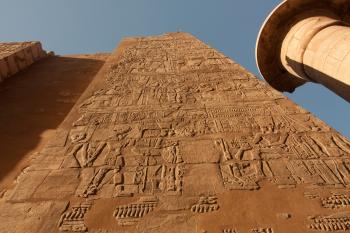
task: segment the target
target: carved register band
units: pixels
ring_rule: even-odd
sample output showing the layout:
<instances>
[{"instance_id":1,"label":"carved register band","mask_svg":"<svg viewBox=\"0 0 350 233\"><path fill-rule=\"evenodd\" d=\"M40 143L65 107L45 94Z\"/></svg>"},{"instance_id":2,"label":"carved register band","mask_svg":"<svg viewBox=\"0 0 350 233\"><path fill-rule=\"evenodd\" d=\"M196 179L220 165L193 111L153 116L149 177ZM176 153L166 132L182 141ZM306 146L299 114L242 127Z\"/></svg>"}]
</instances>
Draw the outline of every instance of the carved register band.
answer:
<instances>
[{"instance_id":1,"label":"carved register band","mask_svg":"<svg viewBox=\"0 0 350 233\"><path fill-rule=\"evenodd\" d=\"M350 144L349 140L260 80L226 56L187 33L170 33L160 36L126 38L110 56L103 67L52 138L19 177L15 188L6 192L0 201L0 232L40 232L141 233L263 233L345 231L350 229L350 196L348 189L350 182Z\"/></svg>"}]
</instances>

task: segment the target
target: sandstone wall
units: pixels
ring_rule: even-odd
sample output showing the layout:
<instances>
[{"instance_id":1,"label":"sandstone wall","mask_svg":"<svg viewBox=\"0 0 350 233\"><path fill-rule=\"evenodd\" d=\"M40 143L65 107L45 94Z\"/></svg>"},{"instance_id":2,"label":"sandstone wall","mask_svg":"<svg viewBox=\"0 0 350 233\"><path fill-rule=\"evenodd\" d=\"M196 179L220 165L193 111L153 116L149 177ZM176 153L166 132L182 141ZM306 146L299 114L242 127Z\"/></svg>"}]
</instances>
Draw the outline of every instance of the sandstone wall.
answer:
<instances>
[{"instance_id":1,"label":"sandstone wall","mask_svg":"<svg viewBox=\"0 0 350 233\"><path fill-rule=\"evenodd\" d=\"M305 110L298 106L254 76L226 56L186 33L172 33L161 36L125 39L111 56L51 139L18 178L16 187L6 192L0 200L0 232L27 233L29 228L32 232L149 233L304 233L350 230L350 141Z\"/></svg>"},{"instance_id":2,"label":"sandstone wall","mask_svg":"<svg viewBox=\"0 0 350 233\"><path fill-rule=\"evenodd\" d=\"M29 66L35 62L46 56L46 52L43 50L40 42L13 42L9 43L0 43L0 82L22 70Z\"/></svg>"}]
</instances>

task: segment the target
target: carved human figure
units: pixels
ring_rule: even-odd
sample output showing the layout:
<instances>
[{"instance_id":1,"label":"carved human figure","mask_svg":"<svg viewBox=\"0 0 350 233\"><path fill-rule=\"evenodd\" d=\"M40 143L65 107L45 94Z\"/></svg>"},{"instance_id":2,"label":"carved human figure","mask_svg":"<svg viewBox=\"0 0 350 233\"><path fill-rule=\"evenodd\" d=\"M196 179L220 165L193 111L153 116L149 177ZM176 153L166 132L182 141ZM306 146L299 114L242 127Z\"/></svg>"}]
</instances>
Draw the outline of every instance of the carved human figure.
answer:
<instances>
[{"instance_id":1,"label":"carved human figure","mask_svg":"<svg viewBox=\"0 0 350 233\"><path fill-rule=\"evenodd\" d=\"M120 172L122 168L124 165L124 160L121 154L121 147L119 146L110 146L113 148L106 156L104 160L104 165L100 166L97 170L92 178L89 183L83 194L84 197L88 197L90 195L95 195L98 190L102 188L102 186L111 180L115 185L120 183L122 180L122 176Z\"/></svg>"},{"instance_id":2,"label":"carved human figure","mask_svg":"<svg viewBox=\"0 0 350 233\"><path fill-rule=\"evenodd\" d=\"M162 158L163 158L165 162L175 164L182 163L183 161L182 157L179 150L179 146L177 142L176 144L170 146L163 149L162 152Z\"/></svg>"}]
</instances>

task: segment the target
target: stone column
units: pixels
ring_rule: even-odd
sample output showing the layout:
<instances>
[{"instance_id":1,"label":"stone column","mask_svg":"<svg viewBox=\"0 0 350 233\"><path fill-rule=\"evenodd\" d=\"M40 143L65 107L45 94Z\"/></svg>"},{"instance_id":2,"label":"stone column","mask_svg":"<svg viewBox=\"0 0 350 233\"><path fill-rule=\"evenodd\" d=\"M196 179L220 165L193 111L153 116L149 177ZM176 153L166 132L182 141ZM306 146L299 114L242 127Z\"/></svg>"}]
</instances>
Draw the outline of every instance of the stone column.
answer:
<instances>
[{"instance_id":1,"label":"stone column","mask_svg":"<svg viewBox=\"0 0 350 233\"><path fill-rule=\"evenodd\" d=\"M313 82L322 84L350 102L350 38L349 13L350 5L349 1L335 0L331 1L325 0L288 0L281 3L272 13L265 22L260 32L257 43L256 57L258 66L262 75L276 90L293 92L295 88L307 82Z\"/></svg>"}]
</instances>

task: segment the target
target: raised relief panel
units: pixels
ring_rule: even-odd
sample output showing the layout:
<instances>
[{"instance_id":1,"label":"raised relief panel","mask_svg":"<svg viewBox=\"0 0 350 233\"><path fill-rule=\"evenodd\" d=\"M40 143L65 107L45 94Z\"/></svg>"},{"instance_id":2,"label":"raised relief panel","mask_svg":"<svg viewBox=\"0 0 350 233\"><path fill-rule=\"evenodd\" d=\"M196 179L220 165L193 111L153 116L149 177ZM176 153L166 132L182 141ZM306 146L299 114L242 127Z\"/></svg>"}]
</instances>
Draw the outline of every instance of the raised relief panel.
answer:
<instances>
[{"instance_id":1,"label":"raised relief panel","mask_svg":"<svg viewBox=\"0 0 350 233\"><path fill-rule=\"evenodd\" d=\"M341 194L335 193L330 196L325 198L323 198L321 199L321 203L324 208L328 208L335 209L342 208L350 206L350 196L346 194Z\"/></svg>"},{"instance_id":2,"label":"raised relief panel","mask_svg":"<svg viewBox=\"0 0 350 233\"><path fill-rule=\"evenodd\" d=\"M98 191L102 190L104 194L108 197L112 197L115 185L122 183L122 177L121 170L124 165L124 158L122 155L121 146L117 143L108 145L108 153L106 153L100 165L96 167L89 167L82 170L80 175L81 181L76 193L76 195L84 197L88 197L92 195L96 195Z\"/></svg>"},{"instance_id":3,"label":"raised relief panel","mask_svg":"<svg viewBox=\"0 0 350 233\"><path fill-rule=\"evenodd\" d=\"M201 76L196 86L194 86L197 93L197 100L202 103L209 105L220 104L224 105L228 103L240 102L245 101L265 101L272 100L280 98L285 98L279 93L268 88L260 81L255 78L234 78L232 73L222 72L216 72L214 73L200 74Z\"/></svg>"},{"instance_id":4,"label":"raised relief panel","mask_svg":"<svg viewBox=\"0 0 350 233\"><path fill-rule=\"evenodd\" d=\"M348 166L348 160L344 158L344 154L339 153L334 158L335 152L339 149L332 141L333 136L323 133L306 132L300 133L292 133L276 132L272 124L265 123L265 127L260 127L261 131L252 135L248 133L245 135L237 136L232 139L216 139L214 143L221 154L220 167L224 185L229 189L255 189L259 188L258 182L262 180L267 179L275 183L281 188L290 188L294 187L298 184L308 184L323 187L348 187L350 176Z\"/></svg>"},{"instance_id":5,"label":"raised relief panel","mask_svg":"<svg viewBox=\"0 0 350 233\"><path fill-rule=\"evenodd\" d=\"M112 125L113 121L113 113L101 113L91 112L87 112L81 111L84 112L72 125L74 127L86 127L88 126L98 128L106 128Z\"/></svg>"},{"instance_id":6,"label":"raised relief panel","mask_svg":"<svg viewBox=\"0 0 350 233\"><path fill-rule=\"evenodd\" d=\"M188 233L209 232L215 229L224 233L240 233L231 225L221 225L229 214L232 221L242 223L241 228L253 233L273 233L272 228L253 228L259 210L243 216L245 206L258 204L274 211L265 215L266 219L272 217L270 226L281 220L281 229L294 225L296 220L307 216L304 212L299 216L295 206L313 204L320 200L324 208L339 209L349 207L350 199L344 189L350 187L350 142L311 114L296 105L226 57L193 37L183 33L176 33L163 36L143 38L129 38L117 52L112 54L101 74L97 76L99 86L89 88L87 95L68 118L72 125L56 131L55 135L18 179L18 183L12 192L5 193L4 198L8 203L63 199L79 201L95 200L96 206L86 215L92 204L88 203L73 205L63 213L59 223L59 230L82 232L89 226L89 232L158 233ZM311 218L310 229L324 231L349 230L348 213ZM284 198L302 197L304 192L304 197L315 201L296 202L286 210L276 209L265 197L278 202ZM332 188L342 193L326 197ZM45 222L51 216L38 216ZM304 187L312 188L312 193L306 193ZM297 188L290 190L280 190L275 187L282 188ZM5 213L0 204L0 215Z\"/></svg>"},{"instance_id":7,"label":"raised relief panel","mask_svg":"<svg viewBox=\"0 0 350 233\"><path fill-rule=\"evenodd\" d=\"M85 143L89 141L94 131L94 128L92 127L84 126L81 126L73 128L69 134L69 139L68 141L73 144L80 143Z\"/></svg>"},{"instance_id":8,"label":"raised relief panel","mask_svg":"<svg viewBox=\"0 0 350 233\"><path fill-rule=\"evenodd\" d=\"M255 228L254 230L253 228L251 232L254 233L274 233L273 229L271 228Z\"/></svg>"},{"instance_id":9,"label":"raised relief panel","mask_svg":"<svg viewBox=\"0 0 350 233\"><path fill-rule=\"evenodd\" d=\"M182 165L170 166L163 165L161 169L161 178L159 182L159 186L160 190L161 190L168 195L181 195L182 191L183 167Z\"/></svg>"},{"instance_id":10,"label":"raised relief panel","mask_svg":"<svg viewBox=\"0 0 350 233\"><path fill-rule=\"evenodd\" d=\"M121 183L116 185L115 196L130 196L138 194L147 194L162 193L165 195L181 195L182 193L183 175L184 169L182 156L179 147L179 143L175 141L160 140L157 137L155 141L153 139L146 144L140 143L141 141L137 142L138 145L132 146L128 146L125 150L123 158L125 159L125 163L121 171Z\"/></svg>"},{"instance_id":11,"label":"raised relief panel","mask_svg":"<svg viewBox=\"0 0 350 233\"><path fill-rule=\"evenodd\" d=\"M138 194L166 193L168 194L172 193L174 194L181 193L180 181L175 181L182 178L175 176L179 172L175 166L168 167L164 165L162 166L155 166L135 167L131 167L126 169L122 174L123 183L116 186L115 196L132 196Z\"/></svg>"},{"instance_id":12,"label":"raised relief panel","mask_svg":"<svg viewBox=\"0 0 350 233\"><path fill-rule=\"evenodd\" d=\"M344 153L346 153L348 156L350 153L350 141L344 137L338 134L334 134L332 137L332 140L334 143L339 149L340 150Z\"/></svg>"},{"instance_id":13,"label":"raised relief panel","mask_svg":"<svg viewBox=\"0 0 350 233\"><path fill-rule=\"evenodd\" d=\"M312 199L311 200L313 199L317 199L321 197L318 195L319 194L308 192L304 192L304 197L308 199Z\"/></svg>"},{"instance_id":14,"label":"raised relief panel","mask_svg":"<svg viewBox=\"0 0 350 233\"><path fill-rule=\"evenodd\" d=\"M317 216L308 218L313 222L307 227L310 229L320 231L348 231L350 228L350 213L348 212L342 212L344 213L339 213L327 216Z\"/></svg>"},{"instance_id":15,"label":"raised relief panel","mask_svg":"<svg viewBox=\"0 0 350 233\"><path fill-rule=\"evenodd\" d=\"M174 164L178 164L183 162L182 156L180 151L178 143L175 144L168 147L166 147L162 150L161 155L163 159L166 163Z\"/></svg>"},{"instance_id":16,"label":"raised relief panel","mask_svg":"<svg viewBox=\"0 0 350 233\"><path fill-rule=\"evenodd\" d=\"M246 150L251 150L253 149L250 145L245 143L240 145L238 149L235 154L231 153L231 146L223 139L219 139L214 142L217 147L221 150L221 155L222 157L220 165L220 169L224 186L228 189L245 189L252 190L260 188L257 183L261 170L261 162L259 157L251 158L247 161L242 160L243 154ZM251 155L255 156L254 154Z\"/></svg>"},{"instance_id":17,"label":"raised relief panel","mask_svg":"<svg viewBox=\"0 0 350 233\"><path fill-rule=\"evenodd\" d=\"M119 225L133 225L135 224L141 219L151 212L157 207L158 203L158 199L155 197L143 197L136 203L134 203L126 205L117 206L114 212L114 216L118 222Z\"/></svg>"},{"instance_id":18,"label":"raised relief panel","mask_svg":"<svg viewBox=\"0 0 350 233\"><path fill-rule=\"evenodd\" d=\"M250 163L244 163L228 162L220 166L221 172L223 180L224 185L227 189L238 190L245 189L250 190L254 190L259 188L259 186L256 182L257 180L256 175L256 171L252 164Z\"/></svg>"},{"instance_id":19,"label":"raised relief panel","mask_svg":"<svg viewBox=\"0 0 350 233\"><path fill-rule=\"evenodd\" d=\"M231 106L213 107L207 108L207 111L210 118L232 118L242 116L254 116L259 115L263 116L267 115L268 116L272 114L270 113L276 113L280 112L282 113L278 106L271 104L270 102L266 103L263 102L259 105L253 104L249 105L245 104L246 105L240 104L236 106Z\"/></svg>"},{"instance_id":20,"label":"raised relief panel","mask_svg":"<svg viewBox=\"0 0 350 233\"><path fill-rule=\"evenodd\" d=\"M216 211L220 208L219 207L217 200L217 197L211 196L202 196L197 203L191 206L191 211L195 213L207 213L211 212Z\"/></svg>"},{"instance_id":21,"label":"raised relief panel","mask_svg":"<svg viewBox=\"0 0 350 233\"><path fill-rule=\"evenodd\" d=\"M18 42L4 43L0 43L0 82L22 70L34 63L36 61L45 57L46 57L46 52L42 48L40 42L36 42Z\"/></svg>"},{"instance_id":22,"label":"raised relief panel","mask_svg":"<svg viewBox=\"0 0 350 233\"><path fill-rule=\"evenodd\" d=\"M222 233L236 233L238 232L234 229L228 228L224 229L223 228Z\"/></svg>"},{"instance_id":23,"label":"raised relief panel","mask_svg":"<svg viewBox=\"0 0 350 233\"><path fill-rule=\"evenodd\" d=\"M66 231L81 232L85 232L88 230L84 222L84 217L85 215L91 207L93 203L86 202L79 205L75 205L73 206L62 214L59 220L58 225L60 231Z\"/></svg>"},{"instance_id":24,"label":"raised relief panel","mask_svg":"<svg viewBox=\"0 0 350 233\"><path fill-rule=\"evenodd\" d=\"M71 167L89 167L93 166L94 162L97 158L103 151L108 143L102 142L91 142L89 143L82 143L76 144L69 150L67 156L68 154L70 161L73 163L69 166Z\"/></svg>"}]
</instances>

